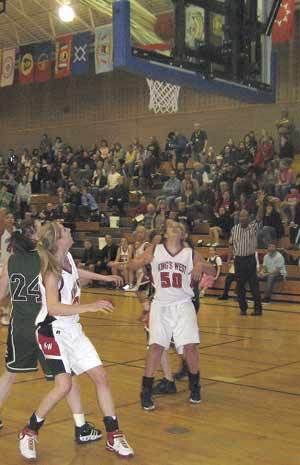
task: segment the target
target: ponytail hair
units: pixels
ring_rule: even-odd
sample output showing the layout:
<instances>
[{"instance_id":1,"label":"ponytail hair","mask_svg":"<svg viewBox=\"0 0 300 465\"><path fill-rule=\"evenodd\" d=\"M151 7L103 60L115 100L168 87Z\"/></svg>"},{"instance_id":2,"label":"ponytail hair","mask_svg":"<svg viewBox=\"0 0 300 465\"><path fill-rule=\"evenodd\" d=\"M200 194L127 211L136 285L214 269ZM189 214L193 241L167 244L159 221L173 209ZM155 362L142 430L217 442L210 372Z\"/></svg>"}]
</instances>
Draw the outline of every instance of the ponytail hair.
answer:
<instances>
[{"instance_id":1,"label":"ponytail hair","mask_svg":"<svg viewBox=\"0 0 300 465\"><path fill-rule=\"evenodd\" d=\"M17 252L25 254L35 249L36 247L36 242L33 238L34 233L36 233L37 229L34 219L24 220L21 224L20 229L13 232L10 241L9 247L13 253Z\"/></svg>"},{"instance_id":2,"label":"ponytail hair","mask_svg":"<svg viewBox=\"0 0 300 465\"><path fill-rule=\"evenodd\" d=\"M61 236L61 230L59 225L55 222L49 222L42 226L39 240L37 245L37 249L40 256L41 262L41 272L44 276L47 272L51 272L58 278L60 278L62 270L62 267L55 255L57 251L57 241Z\"/></svg>"}]
</instances>

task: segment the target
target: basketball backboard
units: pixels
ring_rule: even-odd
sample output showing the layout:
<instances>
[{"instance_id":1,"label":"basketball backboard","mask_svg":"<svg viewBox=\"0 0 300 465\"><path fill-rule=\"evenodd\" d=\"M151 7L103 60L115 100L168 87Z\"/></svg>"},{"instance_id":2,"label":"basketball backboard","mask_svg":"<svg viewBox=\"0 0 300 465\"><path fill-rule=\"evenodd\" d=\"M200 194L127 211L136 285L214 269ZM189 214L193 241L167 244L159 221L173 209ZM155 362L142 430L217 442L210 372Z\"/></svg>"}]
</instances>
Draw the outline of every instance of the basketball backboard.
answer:
<instances>
[{"instance_id":1,"label":"basketball backboard","mask_svg":"<svg viewBox=\"0 0 300 465\"><path fill-rule=\"evenodd\" d=\"M272 51L271 39L256 31L246 48L242 48L243 40L227 40L231 35L231 28L235 30L236 23L253 20L254 15L257 24L268 16L271 1L253 0L257 7L253 10L253 3L246 0L164 0L155 8L155 2L143 0L138 4L145 9L142 16L137 3L126 0L116 0L113 5L114 67L157 80L164 81L184 87L190 87L199 91L216 93L248 102L257 103L273 103L275 99L275 75L276 61ZM244 16L240 17L239 1L243 3ZM231 23L236 13L238 21Z\"/></svg>"}]
</instances>

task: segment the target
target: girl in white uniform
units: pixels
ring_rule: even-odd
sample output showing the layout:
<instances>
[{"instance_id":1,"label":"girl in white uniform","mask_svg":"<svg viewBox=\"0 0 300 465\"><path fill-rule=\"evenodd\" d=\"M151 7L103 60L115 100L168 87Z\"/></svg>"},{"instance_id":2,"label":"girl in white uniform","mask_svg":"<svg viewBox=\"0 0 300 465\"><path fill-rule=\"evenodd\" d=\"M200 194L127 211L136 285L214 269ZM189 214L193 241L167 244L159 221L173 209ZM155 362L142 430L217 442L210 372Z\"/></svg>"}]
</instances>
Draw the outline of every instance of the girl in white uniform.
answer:
<instances>
[{"instance_id":1,"label":"girl in white uniform","mask_svg":"<svg viewBox=\"0 0 300 465\"><path fill-rule=\"evenodd\" d=\"M23 456L32 459L36 458L35 443L38 432L43 423L46 416L60 400L64 398L71 388L72 380L72 372L79 374L86 372L95 384L99 403L104 414L104 422L107 433L106 449L115 452L119 455L128 457L133 455L133 450L128 444L124 435L119 429L118 420L115 414L115 409L107 377L101 361L92 343L85 335L79 322L79 314L88 311L101 311L105 313L111 312L113 307L111 302L103 300L91 304L79 305L80 294L79 277L89 279L102 279L119 283L121 281L119 277L111 276L103 276L87 271L77 269L72 257L68 252L73 242L69 229L53 222L45 225L42 229L38 248L42 263L42 275L44 280L48 315L41 313L37 321L40 325L37 334L39 345L55 377L55 387L42 401L40 405L31 417L28 424L20 433L20 449Z\"/></svg>"},{"instance_id":2,"label":"girl in white uniform","mask_svg":"<svg viewBox=\"0 0 300 465\"><path fill-rule=\"evenodd\" d=\"M200 388L199 357L197 345L200 341L196 314L192 301L194 294L192 288L192 280L198 280L204 266L196 255L194 258L192 249L184 246L185 231L184 226L178 223L173 222L167 227L166 242L155 247L150 246L140 257L135 259L130 265L132 270L151 263L152 276L155 289L155 293L150 312L150 332L149 349L145 372L142 383L141 401L142 409L151 410L155 408L152 398L152 390L155 371L161 359L163 351L169 348L172 337L179 353L184 353L184 357L187 362L189 369L190 402L195 403L201 402Z\"/></svg>"}]
</instances>

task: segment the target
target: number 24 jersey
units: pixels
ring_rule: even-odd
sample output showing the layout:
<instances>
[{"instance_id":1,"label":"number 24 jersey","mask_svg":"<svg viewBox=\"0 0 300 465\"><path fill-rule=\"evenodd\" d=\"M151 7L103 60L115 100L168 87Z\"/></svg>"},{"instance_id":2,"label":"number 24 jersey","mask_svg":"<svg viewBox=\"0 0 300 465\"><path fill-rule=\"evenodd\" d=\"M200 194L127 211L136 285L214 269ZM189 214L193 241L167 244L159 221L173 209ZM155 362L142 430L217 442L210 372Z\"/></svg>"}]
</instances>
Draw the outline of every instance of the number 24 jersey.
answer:
<instances>
[{"instance_id":1,"label":"number 24 jersey","mask_svg":"<svg viewBox=\"0 0 300 465\"><path fill-rule=\"evenodd\" d=\"M178 253L174 255L170 253L164 244L160 244L155 247L153 259L151 263L151 269L153 282L155 289L154 302L164 305L178 304L189 301L195 296L191 286L191 274L193 267L193 252L191 248L183 247Z\"/></svg>"}]
</instances>

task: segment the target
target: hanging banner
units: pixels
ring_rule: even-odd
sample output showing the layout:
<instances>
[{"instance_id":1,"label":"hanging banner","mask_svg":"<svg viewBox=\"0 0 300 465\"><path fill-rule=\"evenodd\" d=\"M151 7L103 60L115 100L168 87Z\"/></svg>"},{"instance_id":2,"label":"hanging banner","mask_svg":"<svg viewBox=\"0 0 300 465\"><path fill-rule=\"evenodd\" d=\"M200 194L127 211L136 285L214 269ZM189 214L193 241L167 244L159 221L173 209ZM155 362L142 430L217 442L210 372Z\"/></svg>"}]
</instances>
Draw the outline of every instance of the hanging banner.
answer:
<instances>
[{"instance_id":1,"label":"hanging banner","mask_svg":"<svg viewBox=\"0 0 300 465\"><path fill-rule=\"evenodd\" d=\"M52 58L54 47L52 42L45 42L36 45L35 58L34 74L34 78L35 82L44 82L48 81L51 77L52 73Z\"/></svg>"},{"instance_id":2,"label":"hanging banner","mask_svg":"<svg viewBox=\"0 0 300 465\"><path fill-rule=\"evenodd\" d=\"M89 47L91 39L91 35L88 31L84 33L73 35L72 52L72 75L80 75L89 72Z\"/></svg>"},{"instance_id":3,"label":"hanging banner","mask_svg":"<svg viewBox=\"0 0 300 465\"><path fill-rule=\"evenodd\" d=\"M55 73L55 77L59 79L69 76L71 72L71 63L72 45L72 41L73 35L68 35L57 39L56 44L56 52Z\"/></svg>"},{"instance_id":4,"label":"hanging banner","mask_svg":"<svg viewBox=\"0 0 300 465\"><path fill-rule=\"evenodd\" d=\"M95 28L95 70L96 74L112 71L113 69L113 40L112 25L102 26Z\"/></svg>"},{"instance_id":5,"label":"hanging banner","mask_svg":"<svg viewBox=\"0 0 300 465\"><path fill-rule=\"evenodd\" d=\"M34 80L34 47L32 46L23 46L25 47L20 47L20 51L19 72L19 82L22 84L31 84Z\"/></svg>"},{"instance_id":6,"label":"hanging banner","mask_svg":"<svg viewBox=\"0 0 300 465\"><path fill-rule=\"evenodd\" d=\"M15 62L16 56L16 49L14 48L10 48L8 49L4 49L2 53L2 65L1 69L0 86L1 87L11 86L13 84L14 80Z\"/></svg>"},{"instance_id":7,"label":"hanging banner","mask_svg":"<svg viewBox=\"0 0 300 465\"><path fill-rule=\"evenodd\" d=\"M272 38L274 43L284 42L292 39L294 31L295 6L295 0L285 0L281 5L278 12L276 19L273 26L272 33Z\"/></svg>"}]
</instances>

